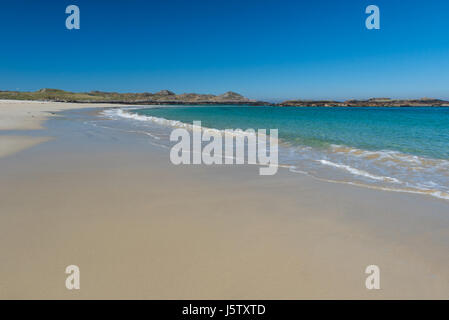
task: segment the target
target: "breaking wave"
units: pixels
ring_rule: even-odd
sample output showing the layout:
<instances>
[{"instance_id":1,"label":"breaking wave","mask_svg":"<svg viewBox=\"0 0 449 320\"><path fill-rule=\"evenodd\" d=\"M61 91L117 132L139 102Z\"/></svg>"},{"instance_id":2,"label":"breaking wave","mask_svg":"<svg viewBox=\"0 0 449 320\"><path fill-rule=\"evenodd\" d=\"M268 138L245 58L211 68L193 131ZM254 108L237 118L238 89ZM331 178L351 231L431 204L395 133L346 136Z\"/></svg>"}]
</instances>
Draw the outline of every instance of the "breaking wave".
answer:
<instances>
[{"instance_id":1,"label":"breaking wave","mask_svg":"<svg viewBox=\"0 0 449 320\"><path fill-rule=\"evenodd\" d=\"M441 199L449 200L449 161L444 159L434 159L388 150L382 150L374 151L333 144L324 149L316 148L310 146L294 144L290 141L286 141L281 138L279 142L279 166L288 168L292 172L310 175L321 180L344 183L388 191L401 192L429 195ZM184 128L191 130L198 129L195 125L176 120L172 120L148 115L144 115L133 112L133 108L106 109L102 114L111 119L128 119L143 122L151 122L165 127ZM203 130L221 134L230 132L219 129L202 127ZM244 130L233 130L233 135L249 135Z\"/></svg>"}]
</instances>

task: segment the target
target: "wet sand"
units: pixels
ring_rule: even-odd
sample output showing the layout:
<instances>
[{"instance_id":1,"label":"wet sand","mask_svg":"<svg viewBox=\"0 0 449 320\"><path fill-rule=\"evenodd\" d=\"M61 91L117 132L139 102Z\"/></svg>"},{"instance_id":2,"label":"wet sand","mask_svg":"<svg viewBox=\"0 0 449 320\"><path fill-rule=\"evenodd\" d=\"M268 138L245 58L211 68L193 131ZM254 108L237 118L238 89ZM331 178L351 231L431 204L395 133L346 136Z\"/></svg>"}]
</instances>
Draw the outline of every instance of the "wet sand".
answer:
<instances>
[{"instance_id":1,"label":"wet sand","mask_svg":"<svg viewBox=\"0 0 449 320\"><path fill-rule=\"evenodd\" d=\"M24 136L14 135L9 135L1 134L6 131L27 130L35 130L42 129L42 123L50 117L56 116L56 112L73 109L105 107L97 104L81 104L32 101L8 100L0 100L0 158L17 152L32 146L49 140L52 137L33 137L28 135Z\"/></svg>"},{"instance_id":2,"label":"wet sand","mask_svg":"<svg viewBox=\"0 0 449 320\"><path fill-rule=\"evenodd\" d=\"M449 299L449 202L420 195L387 192L319 181L307 176L289 174L284 169L274 176L258 176L258 169L252 166L174 166L169 161L168 151L157 148L127 135L111 137L94 132L79 132L69 116L48 120L44 125L53 129L38 130L37 138L48 135L54 138L0 158L0 299L90 299L94 298L175 299L329 299L430 298ZM65 288L65 267L72 264L79 265L81 273L81 289L70 291ZM366 290L364 269L371 264L379 265L381 273L380 290Z\"/></svg>"}]
</instances>

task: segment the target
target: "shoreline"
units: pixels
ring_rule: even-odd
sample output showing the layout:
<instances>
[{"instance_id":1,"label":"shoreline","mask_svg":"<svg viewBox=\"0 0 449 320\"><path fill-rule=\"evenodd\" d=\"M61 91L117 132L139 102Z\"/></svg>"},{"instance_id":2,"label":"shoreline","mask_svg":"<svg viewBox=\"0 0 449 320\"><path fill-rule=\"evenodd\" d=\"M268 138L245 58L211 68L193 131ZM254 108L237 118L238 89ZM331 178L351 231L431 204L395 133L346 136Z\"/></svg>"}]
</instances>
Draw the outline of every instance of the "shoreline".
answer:
<instances>
[{"instance_id":1,"label":"shoreline","mask_svg":"<svg viewBox=\"0 0 449 320\"><path fill-rule=\"evenodd\" d=\"M320 181L305 175L293 176L281 169L276 176L261 177L254 166L174 166L168 160L168 151L148 144L147 137L85 124L90 121L104 126L109 121L99 119L82 110L66 110L58 117L49 117L39 134L56 138L0 160L2 178L0 182L0 251L5 259L0 268L0 297L6 299L334 299L447 299L449 295L449 255L449 203L411 194L400 194ZM74 292L65 289L65 267L72 263L81 268L81 290ZM381 269L381 290L366 290L364 269L373 263Z\"/></svg>"},{"instance_id":2,"label":"shoreline","mask_svg":"<svg viewBox=\"0 0 449 320\"><path fill-rule=\"evenodd\" d=\"M58 116L54 113L66 110L75 109L98 108L105 108L107 104L87 103L69 103L63 102L41 101L15 100L0 100L0 132L7 130L38 130L43 128L42 123L50 117ZM120 107L121 105L114 105ZM113 106L114 104L109 104Z\"/></svg>"},{"instance_id":3,"label":"shoreline","mask_svg":"<svg viewBox=\"0 0 449 320\"><path fill-rule=\"evenodd\" d=\"M50 140L53 137L32 137L28 135L20 135L25 131L36 130L40 130L44 129L43 123L53 117L58 117L57 112L74 109L99 108L105 108L105 104L90 104L68 103L52 102L34 101L12 100L0 100L0 158L11 155L25 149ZM14 135L4 134L8 132L13 132Z\"/></svg>"},{"instance_id":4,"label":"shoreline","mask_svg":"<svg viewBox=\"0 0 449 320\"><path fill-rule=\"evenodd\" d=\"M59 117L58 112L70 110L97 109L98 112L110 109L123 108L122 104L84 103L35 102L12 100L0 100L0 158L9 156L15 153L48 141L55 138L51 136L37 137L30 136L29 131L45 129L42 124L50 118ZM329 183L334 183L346 185L352 185L361 188L365 188L390 192L405 193L409 193L426 196L430 196L445 201L448 199L443 195L432 195L437 191L427 190L417 190L394 188L389 187L372 185L355 181L341 181L326 177L321 177L305 172L304 173L317 180ZM148 105L130 105L133 109L137 107L148 108L152 106ZM281 164L278 168L285 167L290 167ZM151 105L154 107L161 107L157 105ZM162 120L169 121L165 119L159 118Z\"/></svg>"},{"instance_id":5,"label":"shoreline","mask_svg":"<svg viewBox=\"0 0 449 320\"><path fill-rule=\"evenodd\" d=\"M447 191L438 189L413 187L409 183L408 185L392 176L386 175L382 176L366 171L368 169L361 169L349 166L346 164L332 162L327 158L328 154L323 154L315 160L321 163L325 163L327 167L331 167L342 168L354 175L342 180L336 179L331 175L320 175L310 170L300 169L298 172L294 163L290 162L282 163L282 156L278 167L288 168L291 172L296 172L306 174L318 180L333 183L352 185L363 188L367 188L392 192L407 193L411 193L433 197L445 201L449 200L449 195ZM185 128L192 131L192 124L173 119L176 117L168 119L155 115L138 114L132 111L137 108L129 107L131 108L120 108L117 110L107 110L102 113L113 120L119 118L146 123L152 123L173 128ZM445 159L434 159L430 157L402 153L399 151L383 149L377 151L369 150L365 150L358 148L339 145L331 145L330 149L335 150L348 150L347 154L358 154L369 153L370 158L380 158L384 159L389 156L391 160L395 160L391 155L407 157L416 163L416 159L426 162L435 161L443 161L446 165ZM356 178L367 177L377 180L395 182L389 185L385 184L373 184ZM277 141L279 146L284 152L292 146L287 139L285 142L282 139ZM202 127L206 131L219 132L223 133L223 128L219 129L214 128ZM435 162L434 165L437 166L443 164Z\"/></svg>"}]
</instances>

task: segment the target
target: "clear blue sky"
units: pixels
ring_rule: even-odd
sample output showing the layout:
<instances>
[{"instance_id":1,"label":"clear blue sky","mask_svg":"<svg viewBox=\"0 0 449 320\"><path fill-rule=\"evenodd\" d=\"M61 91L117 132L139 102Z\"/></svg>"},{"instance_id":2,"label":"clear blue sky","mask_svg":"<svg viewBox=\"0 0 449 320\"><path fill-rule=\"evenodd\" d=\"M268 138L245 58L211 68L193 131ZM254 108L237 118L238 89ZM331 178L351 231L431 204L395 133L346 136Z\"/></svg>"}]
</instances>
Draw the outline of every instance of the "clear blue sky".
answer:
<instances>
[{"instance_id":1,"label":"clear blue sky","mask_svg":"<svg viewBox=\"0 0 449 320\"><path fill-rule=\"evenodd\" d=\"M156 91L169 88L177 93L192 92L217 94L232 90L256 99L319 98L337 99L387 96L400 98L429 96L449 99L449 0L328 0L287 1L281 0L162 0L157 1L133 0L60 0L56 1L30 0L2 0L0 6L0 90L34 90L45 87L79 91L97 90L127 92ZM65 7L71 4L79 5L81 13L81 30L67 30L65 26ZM381 30L367 30L365 26L365 7L371 4L378 5L381 13Z\"/></svg>"}]
</instances>

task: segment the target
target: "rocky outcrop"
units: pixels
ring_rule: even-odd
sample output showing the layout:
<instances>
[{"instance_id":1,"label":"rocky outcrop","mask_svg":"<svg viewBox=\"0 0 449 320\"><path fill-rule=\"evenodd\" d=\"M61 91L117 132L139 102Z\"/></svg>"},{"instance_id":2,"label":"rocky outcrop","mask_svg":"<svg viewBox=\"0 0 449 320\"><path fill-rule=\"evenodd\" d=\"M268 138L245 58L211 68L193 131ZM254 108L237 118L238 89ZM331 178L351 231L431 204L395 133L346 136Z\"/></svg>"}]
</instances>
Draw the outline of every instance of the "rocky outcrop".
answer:
<instances>
[{"instance_id":1,"label":"rocky outcrop","mask_svg":"<svg viewBox=\"0 0 449 320\"><path fill-rule=\"evenodd\" d=\"M291 100L283 102L278 104L280 106L289 106L308 107L315 106L338 107L408 107L431 106L449 106L449 101L442 100L438 99L427 98L417 99L405 99L375 98L364 100L355 100L355 99L343 101L343 102L338 101L322 100Z\"/></svg>"},{"instance_id":2,"label":"rocky outcrop","mask_svg":"<svg viewBox=\"0 0 449 320\"><path fill-rule=\"evenodd\" d=\"M165 96L173 96L176 94L171 91L167 90L162 90L157 93L156 94L156 95Z\"/></svg>"}]
</instances>

